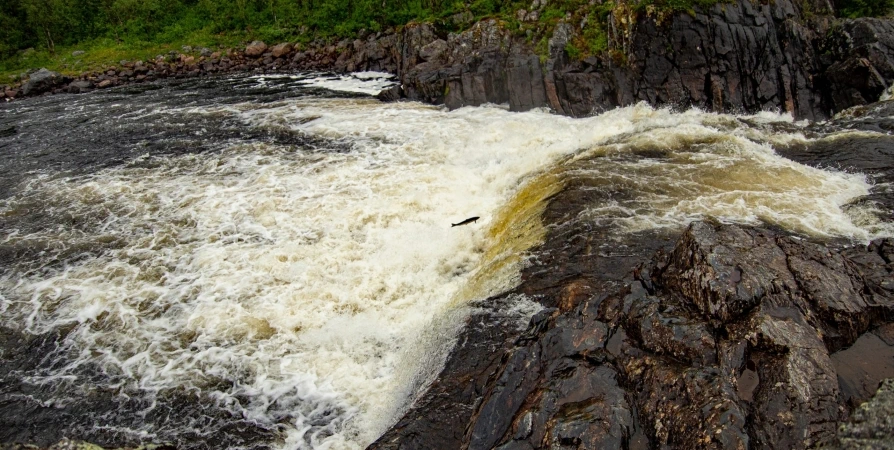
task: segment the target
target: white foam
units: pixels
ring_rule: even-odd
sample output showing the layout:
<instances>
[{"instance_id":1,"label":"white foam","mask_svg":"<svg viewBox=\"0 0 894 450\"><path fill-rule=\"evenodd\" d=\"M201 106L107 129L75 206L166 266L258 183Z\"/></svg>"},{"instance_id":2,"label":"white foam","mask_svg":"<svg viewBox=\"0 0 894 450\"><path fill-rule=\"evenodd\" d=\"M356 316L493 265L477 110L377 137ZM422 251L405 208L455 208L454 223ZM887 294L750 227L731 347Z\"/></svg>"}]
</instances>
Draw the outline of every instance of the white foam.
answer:
<instances>
[{"instance_id":1,"label":"white foam","mask_svg":"<svg viewBox=\"0 0 894 450\"><path fill-rule=\"evenodd\" d=\"M384 104L371 99L295 99L267 105L249 104L174 112L229 115L252 127L281 127L343 143L338 149L303 150L261 143L229 145L218 153L162 158L153 168L116 168L85 179L45 179L20 196L47 199L41 203L97 224L102 234L124 239L125 245L58 271L5 278L0 306L6 324L42 332L64 324L79 324L69 337L87 360L124 375L146 392L177 388L201 390L226 407L261 424L284 426L284 448L364 448L395 419L428 361L451 345L462 299L455 298L481 262L493 213L509 200L524 178L561 162L567 155L593 156L587 152L623 153L641 145L676 149L683 171L662 171L659 160L635 160L627 165L604 166L600 177L648 191L661 186L661 177L694 176L704 167L762 170L774 175L763 186L773 196L716 186L704 193L655 194L632 210L623 205L603 205L625 213L631 229L653 226L678 226L698 216L718 215L727 220L749 222L762 218L787 217L782 223L802 231L866 238L871 232L853 224L841 205L869 189L862 177L806 168L779 157L768 147L734 135L727 138L711 124L735 119L693 111L681 114L639 105L580 120L535 111L519 114L496 107L466 108L451 112L415 103ZM5 242L34 239L65 244L83 238L73 231L59 228L25 236L11 232ZM536 311L535 304L520 300L516 308L523 321ZM471 216L482 216L477 225L451 229L450 224ZM789 174L810 188L785 188ZM650 177L641 183L629 179L638 172ZM793 202L801 204L797 214L788 210ZM231 381L230 388L221 388L218 379ZM761 197L754 210L749 195ZM72 371L64 369L54 376L67 377Z\"/></svg>"}]
</instances>

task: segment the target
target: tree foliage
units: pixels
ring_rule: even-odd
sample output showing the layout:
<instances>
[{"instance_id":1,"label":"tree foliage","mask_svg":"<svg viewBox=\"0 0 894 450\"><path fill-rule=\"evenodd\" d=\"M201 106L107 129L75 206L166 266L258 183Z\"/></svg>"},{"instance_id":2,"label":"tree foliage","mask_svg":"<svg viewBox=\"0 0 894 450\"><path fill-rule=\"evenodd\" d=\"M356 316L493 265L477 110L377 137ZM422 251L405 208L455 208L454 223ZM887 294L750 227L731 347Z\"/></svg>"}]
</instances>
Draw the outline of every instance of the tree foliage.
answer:
<instances>
[{"instance_id":1,"label":"tree foliage","mask_svg":"<svg viewBox=\"0 0 894 450\"><path fill-rule=\"evenodd\" d=\"M36 48L52 51L58 46L69 46L91 39L111 39L124 44L133 42L156 43L172 42L200 32L216 34L237 32L283 39L301 37L305 39L354 36L360 29L375 32L417 20L431 20L450 24L449 17L461 13L477 18L498 15L512 21L516 10L528 7L530 0L1 0L0 5L0 59L8 57L23 49ZM894 0L837 0L839 11L847 17L885 14L894 4ZM614 3L610 1L593 2L588 0L551 0L543 15L543 20L559 19L576 4L587 4L596 9ZM637 4L697 5L706 0L637 0ZM592 50L598 49L605 33L593 22L589 31L597 42Z\"/></svg>"}]
</instances>

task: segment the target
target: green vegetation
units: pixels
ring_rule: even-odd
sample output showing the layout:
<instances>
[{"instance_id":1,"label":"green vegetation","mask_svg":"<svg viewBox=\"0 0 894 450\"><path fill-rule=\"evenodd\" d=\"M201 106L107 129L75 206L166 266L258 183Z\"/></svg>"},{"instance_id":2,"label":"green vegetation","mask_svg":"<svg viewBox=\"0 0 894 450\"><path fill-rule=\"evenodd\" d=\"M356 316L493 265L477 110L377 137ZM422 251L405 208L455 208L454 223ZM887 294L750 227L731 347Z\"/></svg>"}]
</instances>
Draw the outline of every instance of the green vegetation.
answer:
<instances>
[{"instance_id":1,"label":"green vegetation","mask_svg":"<svg viewBox=\"0 0 894 450\"><path fill-rule=\"evenodd\" d=\"M844 17L853 18L871 16L882 16L887 14L894 10L894 0L839 0L835 2L840 16Z\"/></svg>"},{"instance_id":2,"label":"green vegetation","mask_svg":"<svg viewBox=\"0 0 894 450\"><path fill-rule=\"evenodd\" d=\"M183 45L216 49L239 46L250 40L259 39L272 43L287 41L305 43L318 39L330 40L355 36L362 30L377 32L416 21L430 21L447 31L458 31L481 18L497 18L519 36L527 36L543 58L548 51L548 38L559 23L566 22L575 28L576 34L564 48L570 57L580 59L609 52L608 20L610 15L632 19L644 13L662 19L676 12L693 12L696 7L707 7L721 0L550 0L540 9L536 21L520 20L516 11L530 8L532 0L1 0L0 5L0 83L7 82L18 72L43 66L66 73L75 73L104 67L125 59L150 59L159 54L180 50ZM843 16L852 17L884 14L894 8L894 0L838 0L837 7ZM72 56L74 50L85 51L82 55Z\"/></svg>"},{"instance_id":3,"label":"green vegetation","mask_svg":"<svg viewBox=\"0 0 894 450\"><path fill-rule=\"evenodd\" d=\"M356 36L360 31L378 32L414 21L434 21L452 30L461 27L452 17L460 13L469 19L478 19L521 8L523 1L513 0L152 0L1 0L0 5L0 82L8 81L15 74L27 69L42 66L71 73L116 63L121 59L150 58L186 45L216 49L259 39L272 43L287 41L304 43L317 39L333 39ZM86 53L78 57L70 56L77 49Z\"/></svg>"}]
</instances>

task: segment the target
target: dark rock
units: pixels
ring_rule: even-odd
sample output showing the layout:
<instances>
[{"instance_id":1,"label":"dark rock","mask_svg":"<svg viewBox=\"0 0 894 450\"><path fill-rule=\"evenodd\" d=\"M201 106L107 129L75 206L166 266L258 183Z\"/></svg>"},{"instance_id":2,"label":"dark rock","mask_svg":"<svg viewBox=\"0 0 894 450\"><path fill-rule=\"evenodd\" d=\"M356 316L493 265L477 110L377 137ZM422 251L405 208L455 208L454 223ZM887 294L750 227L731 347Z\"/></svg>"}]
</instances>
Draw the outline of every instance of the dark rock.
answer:
<instances>
[{"instance_id":1,"label":"dark rock","mask_svg":"<svg viewBox=\"0 0 894 450\"><path fill-rule=\"evenodd\" d=\"M376 98L384 102L391 102L399 100L402 98L402 90L400 85L396 85L389 88L382 90L378 95L377 93Z\"/></svg>"},{"instance_id":2,"label":"dark rock","mask_svg":"<svg viewBox=\"0 0 894 450\"><path fill-rule=\"evenodd\" d=\"M527 329L516 333L496 325L503 297L489 300L487 318L475 318L468 326L435 385L408 414L370 448L628 448L745 449L754 447L807 448L838 445L838 427L852 409L873 395L881 380L894 376L894 324L884 321L894 316L891 287L894 270L888 259L894 252L894 243L884 239L869 246L830 247L759 228L696 221L668 252L660 251L648 262L648 251L663 247L655 237L636 241L642 246L621 264L586 253L598 233L570 246L566 236L580 236L559 225L554 231L561 252L552 254L550 237L518 289L549 307L533 317ZM555 196L550 203L572 208L558 216L549 207L543 217L574 217L573 189ZM862 416L856 416L842 441L865 435ZM871 420L875 431L886 424L878 413Z\"/></svg>"},{"instance_id":3,"label":"dark rock","mask_svg":"<svg viewBox=\"0 0 894 450\"><path fill-rule=\"evenodd\" d=\"M894 448L894 437L891 432L894 428L894 380L889 379L883 382L874 396L870 401L860 406L854 413L852 418L842 426L839 432L839 439L841 448L856 449L887 449Z\"/></svg>"},{"instance_id":4,"label":"dark rock","mask_svg":"<svg viewBox=\"0 0 894 450\"><path fill-rule=\"evenodd\" d=\"M85 80L76 80L68 85L68 92L75 93L81 93L90 91L94 87L92 82Z\"/></svg>"},{"instance_id":5,"label":"dark rock","mask_svg":"<svg viewBox=\"0 0 894 450\"><path fill-rule=\"evenodd\" d=\"M58 73L43 68L30 75L28 81L23 84L21 90L22 95L26 96L39 94L50 90L64 83L65 83L65 77Z\"/></svg>"}]
</instances>

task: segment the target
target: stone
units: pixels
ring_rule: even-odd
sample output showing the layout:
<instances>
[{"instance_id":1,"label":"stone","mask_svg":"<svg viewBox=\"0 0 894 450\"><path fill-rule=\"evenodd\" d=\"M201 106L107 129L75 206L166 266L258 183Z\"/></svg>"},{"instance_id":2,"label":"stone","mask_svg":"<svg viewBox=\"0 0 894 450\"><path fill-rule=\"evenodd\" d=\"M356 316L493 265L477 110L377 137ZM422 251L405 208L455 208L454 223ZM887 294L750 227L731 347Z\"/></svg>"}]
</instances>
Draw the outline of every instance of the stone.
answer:
<instances>
[{"instance_id":1,"label":"stone","mask_svg":"<svg viewBox=\"0 0 894 450\"><path fill-rule=\"evenodd\" d=\"M894 378L883 381L874 396L867 402L859 407L848 422L842 425L839 431L839 448L868 449L887 449L894 448L894 438L891 433L894 428Z\"/></svg>"},{"instance_id":2,"label":"stone","mask_svg":"<svg viewBox=\"0 0 894 450\"><path fill-rule=\"evenodd\" d=\"M71 54L72 57L76 57L81 56L85 54L85 51L79 50L75 50L77 51L73 51Z\"/></svg>"},{"instance_id":3,"label":"stone","mask_svg":"<svg viewBox=\"0 0 894 450\"><path fill-rule=\"evenodd\" d=\"M101 88L99 89L106 88L112 86L113 83L112 80L106 79L97 84L97 88Z\"/></svg>"},{"instance_id":4,"label":"stone","mask_svg":"<svg viewBox=\"0 0 894 450\"><path fill-rule=\"evenodd\" d=\"M60 74L49 70L45 68L41 68L41 69L31 74L26 82L22 86L21 93L26 96L39 94L50 90L65 82L65 78Z\"/></svg>"},{"instance_id":5,"label":"stone","mask_svg":"<svg viewBox=\"0 0 894 450\"><path fill-rule=\"evenodd\" d=\"M383 90L376 95L376 98L384 102L391 102L395 101L400 100L402 94L402 90L400 85L396 85L389 88Z\"/></svg>"},{"instance_id":6,"label":"stone","mask_svg":"<svg viewBox=\"0 0 894 450\"><path fill-rule=\"evenodd\" d=\"M419 56L426 61L435 61L439 59L448 51L448 43L442 39L438 39L424 46L420 49Z\"/></svg>"},{"instance_id":7,"label":"stone","mask_svg":"<svg viewBox=\"0 0 894 450\"><path fill-rule=\"evenodd\" d=\"M253 41L246 47L244 52L246 56L253 57L253 58L260 57L267 50L267 46L264 42L260 41Z\"/></svg>"},{"instance_id":8,"label":"stone","mask_svg":"<svg viewBox=\"0 0 894 450\"><path fill-rule=\"evenodd\" d=\"M292 44L288 43L281 43L276 45L271 48L271 55L275 58L279 58L284 56L292 52L293 48Z\"/></svg>"},{"instance_id":9,"label":"stone","mask_svg":"<svg viewBox=\"0 0 894 450\"><path fill-rule=\"evenodd\" d=\"M73 93L81 93L89 91L94 87L92 82L85 80L75 80L68 85L68 92Z\"/></svg>"}]
</instances>

